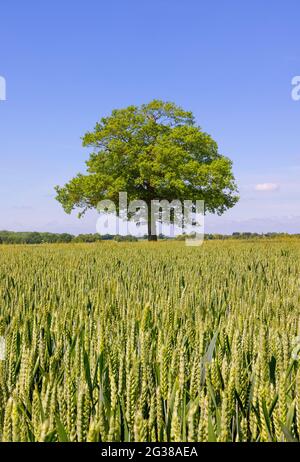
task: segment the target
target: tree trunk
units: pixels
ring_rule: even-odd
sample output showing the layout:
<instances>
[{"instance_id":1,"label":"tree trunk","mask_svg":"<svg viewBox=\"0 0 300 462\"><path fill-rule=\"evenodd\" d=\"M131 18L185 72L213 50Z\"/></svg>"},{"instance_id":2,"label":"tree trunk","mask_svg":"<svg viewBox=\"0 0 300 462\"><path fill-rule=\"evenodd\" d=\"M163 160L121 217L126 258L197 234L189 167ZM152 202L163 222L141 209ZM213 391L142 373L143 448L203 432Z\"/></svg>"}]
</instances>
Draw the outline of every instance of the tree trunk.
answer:
<instances>
[{"instance_id":1,"label":"tree trunk","mask_svg":"<svg viewBox=\"0 0 300 462\"><path fill-rule=\"evenodd\" d=\"M156 242L158 239L157 240L156 228L156 224L154 214L152 213L151 202L151 201L147 204L148 208L148 241Z\"/></svg>"}]
</instances>

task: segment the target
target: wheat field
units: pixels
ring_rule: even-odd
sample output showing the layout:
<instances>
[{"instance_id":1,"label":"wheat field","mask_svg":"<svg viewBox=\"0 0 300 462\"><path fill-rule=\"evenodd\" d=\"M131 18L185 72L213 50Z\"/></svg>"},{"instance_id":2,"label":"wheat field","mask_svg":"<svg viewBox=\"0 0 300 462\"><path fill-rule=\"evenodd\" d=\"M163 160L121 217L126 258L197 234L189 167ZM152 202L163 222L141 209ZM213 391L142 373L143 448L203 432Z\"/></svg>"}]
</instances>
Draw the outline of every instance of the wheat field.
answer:
<instances>
[{"instance_id":1,"label":"wheat field","mask_svg":"<svg viewBox=\"0 0 300 462\"><path fill-rule=\"evenodd\" d=\"M300 371L298 357L300 326L300 240L284 240L264 242L207 242L200 248L188 248L182 243L169 242L151 243L103 243L84 245L0 246L0 334L5 340L5 358L0 363L0 441L90 441L228 442L253 441L298 441L300 437Z\"/></svg>"}]
</instances>

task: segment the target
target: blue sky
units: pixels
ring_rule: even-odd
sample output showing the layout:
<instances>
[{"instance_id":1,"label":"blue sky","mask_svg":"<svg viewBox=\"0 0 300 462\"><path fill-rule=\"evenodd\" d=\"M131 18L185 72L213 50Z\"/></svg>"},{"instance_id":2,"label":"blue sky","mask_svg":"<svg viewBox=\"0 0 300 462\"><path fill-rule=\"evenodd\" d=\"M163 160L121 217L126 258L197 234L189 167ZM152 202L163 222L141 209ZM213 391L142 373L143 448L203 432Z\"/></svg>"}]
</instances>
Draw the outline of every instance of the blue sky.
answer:
<instances>
[{"instance_id":1,"label":"blue sky","mask_svg":"<svg viewBox=\"0 0 300 462\"><path fill-rule=\"evenodd\" d=\"M300 103L291 98L291 79L300 74L300 49L299 34L300 0L237 1L169 0L140 1L134 0L36 1L2 0L0 8L0 76L5 77L7 85L7 101L0 101L0 184L1 204L0 229L64 232L95 232L95 216L92 212L80 221L75 214L67 216L54 198L54 185L63 184L84 168L89 151L81 147L80 137L102 116L109 114L112 109L147 102L154 98L173 101L194 112L199 125L217 140L221 152L232 159L241 197L240 203L221 217L206 217L206 232L260 231L276 231L300 232L300 143L299 139Z\"/></svg>"}]
</instances>

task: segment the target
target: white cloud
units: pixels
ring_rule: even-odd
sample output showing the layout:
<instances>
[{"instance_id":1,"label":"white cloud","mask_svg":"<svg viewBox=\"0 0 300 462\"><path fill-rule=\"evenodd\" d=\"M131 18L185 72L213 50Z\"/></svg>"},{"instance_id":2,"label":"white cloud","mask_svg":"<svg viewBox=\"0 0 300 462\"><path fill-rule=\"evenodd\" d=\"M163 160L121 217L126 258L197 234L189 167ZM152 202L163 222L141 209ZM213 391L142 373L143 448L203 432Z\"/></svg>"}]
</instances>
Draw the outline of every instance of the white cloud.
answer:
<instances>
[{"instance_id":1,"label":"white cloud","mask_svg":"<svg viewBox=\"0 0 300 462\"><path fill-rule=\"evenodd\" d=\"M269 192L272 191L278 191L280 188L279 184L275 183L264 183L260 184L256 184L255 189L257 191Z\"/></svg>"}]
</instances>

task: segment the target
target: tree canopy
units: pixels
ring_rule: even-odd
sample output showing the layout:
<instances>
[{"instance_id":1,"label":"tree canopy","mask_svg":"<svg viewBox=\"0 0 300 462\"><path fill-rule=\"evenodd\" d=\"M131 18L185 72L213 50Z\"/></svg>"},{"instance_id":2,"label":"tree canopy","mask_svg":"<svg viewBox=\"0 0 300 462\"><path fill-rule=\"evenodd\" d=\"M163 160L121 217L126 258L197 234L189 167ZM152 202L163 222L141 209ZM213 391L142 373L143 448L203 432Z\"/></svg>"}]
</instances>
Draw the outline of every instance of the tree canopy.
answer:
<instances>
[{"instance_id":1,"label":"tree canopy","mask_svg":"<svg viewBox=\"0 0 300 462\"><path fill-rule=\"evenodd\" d=\"M85 133L82 146L92 148L90 156L86 162L87 170L85 174L80 173L62 187L56 186L57 198L67 213L71 213L75 208L80 210L80 215L84 214L86 210L97 207L98 201L110 199L117 205L120 191L127 191L128 200L143 200L150 206L152 200L193 200L205 200L205 212L221 214L235 205L238 200L237 188L232 170L232 161L219 153L217 143L196 124L193 114L172 103L155 100L141 106L130 106L124 109L113 110L110 116L102 118L96 125L93 131Z\"/></svg>"}]
</instances>

